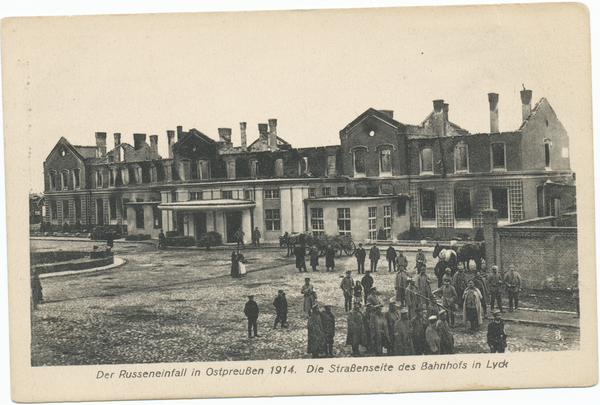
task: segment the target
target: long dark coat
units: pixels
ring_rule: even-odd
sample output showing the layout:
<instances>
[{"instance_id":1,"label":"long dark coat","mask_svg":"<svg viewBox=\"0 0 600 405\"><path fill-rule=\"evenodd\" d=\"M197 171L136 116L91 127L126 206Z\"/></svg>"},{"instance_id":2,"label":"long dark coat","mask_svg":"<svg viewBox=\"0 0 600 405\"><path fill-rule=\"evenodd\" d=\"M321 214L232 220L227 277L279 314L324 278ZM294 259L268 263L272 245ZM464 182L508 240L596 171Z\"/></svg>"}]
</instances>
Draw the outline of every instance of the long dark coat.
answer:
<instances>
[{"instance_id":1,"label":"long dark coat","mask_svg":"<svg viewBox=\"0 0 600 405\"><path fill-rule=\"evenodd\" d=\"M367 333L365 327L365 321L364 316L360 310L352 310L348 315L347 322L348 326L346 342L346 345L354 345L356 346L361 345L364 347L368 347L368 340Z\"/></svg>"},{"instance_id":2,"label":"long dark coat","mask_svg":"<svg viewBox=\"0 0 600 405\"><path fill-rule=\"evenodd\" d=\"M236 252L233 252L231 256L231 277L237 278L238 276L239 278L239 264Z\"/></svg>"},{"instance_id":3,"label":"long dark coat","mask_svg":"<svg viewBox=\"0 0 600 405\"><path fill-rule=\"evenodd\" d=\"M308 319L307 326L308 338L307 353L317 355L325 350L325 336L323 328L321 316L317 310L311 313Z\"/></svg>"},{"instance_id":4,"label":"long dark coat","mask_svg":"<svg viewBox=\"0 0 600 405\"><path fill-rule=\"evenodd\" d=\"M335 332L335 316L331 312L324 311L320 312L322 324L324 334L326 338L333 339Z\"/></svg>"},{"instance_id":5,"label":"long dark coat","mask_svg":"<svg viewBox=\"0 0 600 405\"><path fill-rule=\"evenodd\" d=\"M326 251L325 258L326 256L326 267L329 268L334 268L335 266L335 252L333 248L328 248Z\"/></svg>"},{"instance_id":6,"label":"long dark coat","mask_svg":"<svg viewBox=\"0 0 600 405\"><path fill-rule=\"evenodd\" d=\"M428 326L428 321L418 314L412 321L412 336L414 351L416 355L420 355L426 353L427 351L426 330Z\"/></svg>"},{"instance_id":7,"label":"long dark coat","mask_svg":"<svg viewBox=\"0 0 600 405\"><path fill-rule=\"evenodd\" d=\"M454 354L454 339L447 322L440 319L436 324L436 329L440 338L439 353L442 354Z\"/></svg>"},{"instance_id":8,"label":"long dark coat","mask_svg":"<svg viewBox=\"0 0 600 405\"><path fill-rule=\"evenodd\" d=\"M390 346L394 351L395 345L395 324L400 318L400 312L396 309L393 311L389 311L384 314L387 324L389 335Z\"/></svg>"},{"instance_id":9,"label":"long dark coat","mask_svg":"<svg viewBox=\"0 0 600 405\"><path fill-rule=\"evenodd\" d=\"M395 324L394 329L395 351L395 355L404 356L410 355L414 355L414 349L413 345L412 336L413 328L411 322L407 319L399 319Z\"/></svg>"},{"instance_id":10,"label":"long dark coat","mask_svg":"<svg viewBox=\"0 0 600 405\"><path fill-rule=\"evenodd\" d=\"M371 350L378 354L382 352L383 347L389 347L389 332L386 320L382 313L378 312L373 312L370 316L370 320Z\"/></svg>"}]
</instances>

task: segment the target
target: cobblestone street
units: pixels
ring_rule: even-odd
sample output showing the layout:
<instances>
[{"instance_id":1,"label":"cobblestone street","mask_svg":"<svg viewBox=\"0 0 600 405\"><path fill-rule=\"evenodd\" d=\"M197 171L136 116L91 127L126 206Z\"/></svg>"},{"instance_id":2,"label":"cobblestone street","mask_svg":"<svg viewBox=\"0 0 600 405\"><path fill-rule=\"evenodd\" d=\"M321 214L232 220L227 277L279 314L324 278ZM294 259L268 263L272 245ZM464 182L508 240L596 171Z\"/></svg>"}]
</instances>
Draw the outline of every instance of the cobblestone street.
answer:
<instances>
[{"instance_id":1,"label":"cobblestone street","mask_svg":"<svg viewBox=\"0 0 600 405\"><path fill-rule=\"evenodd\" d=\"M151 243L131 243L119 241L114 246L115 256L127 260L126 264L108 270L41 278L45 302L33 312L32 365L64 365L282 359L306 358L306 315L303 311L300 290L305 274L299 274L294 265L294 258L285 256L286 251L276 248L244 249L248 271L244 279L231 279L230 274L230 249L220 248L209 251L194 249L171 249L159 252ZM574 328L507 322L508 352L530 351L579 350L579 328ZM351 356L351 347L345 346L346 324L340 281L346 270L352 270L356 278L355 258L343 256L336 261L336 273L308 272L321 303L331 303L336 320L335 357ZM467 333L463 324L453 329L456 353L488 353L485 334L487 319L479 332ZM243 311L247 294L254 294L261 312L258 321L259 339L247 340L247 324ZM289 329L272 329L275 313L272 303L279 289L286 290L289 307ZM80 241L31 240L31 250L88 249L100 242ZM387 272L387 262L383 260L373 278L384 302L394 294L394 275ZM433 281L433 266L436 260L428 253L428 273ZM409 269L415 263L415 252L408 251Z\"/></svg>"}]
</instances>

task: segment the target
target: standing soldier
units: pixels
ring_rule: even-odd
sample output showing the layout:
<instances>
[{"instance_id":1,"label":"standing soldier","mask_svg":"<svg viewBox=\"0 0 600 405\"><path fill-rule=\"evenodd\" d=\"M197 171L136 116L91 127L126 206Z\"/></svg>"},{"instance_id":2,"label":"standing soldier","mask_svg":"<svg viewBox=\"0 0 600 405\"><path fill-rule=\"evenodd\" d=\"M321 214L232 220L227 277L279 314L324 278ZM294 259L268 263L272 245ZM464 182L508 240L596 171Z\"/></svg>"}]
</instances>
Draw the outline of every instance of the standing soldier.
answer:
<instances>
[{"instance_id":1,"label":"standing soldier","mask_svg":"<svg viewBox=\"0 0 600 405\"><path fill-rule=\"evenodd\" d=\"M314 291L313 287L310 283L310 278L307 277L304 284L301 289L301 293L304 297L304 301L303 306L304 312L310 313L311 308L314 306L316 299L316 294Z\"/></svg>"},{"instance_id":2,"label":"standing soldier","mask_svg":"<svg viewBox=\"0 0 600 405\"><path fill-rule=\"evenodd\" d=\"M434 314L428 318L429 324L426 330L427 354L433 354L435 355L440 354L440 346L441 340L436 328L437 318Z\"/></svg>"},{"instance_id":3,"label":"standing soldier","mask_svg":"<svg viewBox=\"0 0 600 405\"><path fill-rule=\"evenodd\" d=\"M417 297L418 290L415 284L414 279L409 278L408 280L409 284L406 290L405 298L406 306L409 311L409 319L411 319L415 316L417 308L424 308L419 304L418 295Z\"/></svg>"},{"instance_id":4,"label":"standing soldier","mask_svg":"<svg viewBox=\"0 0 600 405\"><path fill-rule=\"evenodd\" d=\"M335 266L335 251L331 245L328 245L326 249L326 255L325 253L326 261L326 271L332 271L333 273Z\"/></svg>"},{"instance_id":5,"label":"standing soldier","mask_svg":"<svg viewBox=\"0 0 600 405\"><path fill-rule=\"evenodd\" d=\"M313 358L318 358L320 353L324 351L325 347L325 337L322 323L322 319L319 312L318 305L315 303L311 309L307 324L308 341L307 344L307 353L311 354Z\"/></svg>"},{"instance_id":6,"label":"standing soldier","mask_svg":"<svg viewBox=\"0 0 600 405\"><path fill-rule=\"evenodd\" d=\"M442 298L442 305L448 312L449 319L451 327L454 327L455 325L454 309L457 301L457 294L455 289L450 283L449 279L447 277L442 287L434 291L433 294L440 294Z\"/></svg>"},{"instance_id":7,"label":"standing soldier","mask_svg":"<svg viewBox=\"0 0 600 405\"><path fill-rule=\"evenodd\" d=\"M415 355L421 355L426 353L427 349L426 330L428 327L428 322L424 315L424 311L422 307L415 308L416 314L412 321L412 338Z\"/></svg>"},{"instance_id":8,"label":"standing soldier","mask_svg":"<svg viewBox=\"0 0 600 405\"><path fill-rule=\"evenodd\" d=\"M361 356L359 346L368 347L368 340L365 327L365 321L363 313L360 310L361 305L360 301L355 303L352 311L348 315L347 324L348 328L347 332L346 345L352 345L352 353L354 357Z\"/></svg>"},{"instance_id":9,"label":"standing soldier","mask_svg":"<svg viewBox=\"0 0 600 405\"><path fill-rule=\"evenodd\" d=\"M310 254L310 265L313 271L314 272L318 272L317 267L319 264L319 257L320 253L319 249L316 245L311 247L309 254Z\"/></svg>"},{"instance_id":10,"label":"standing soldier","mask_svg":"<svg viewBox=\"0 0 600 405\"><path fill-rule=\"evenodd\" d=\"M325 311L320 313L323 329L325 341L325 351L327 357L333 357L333 347L335 332L335 316L331 312L331 305L324 305Z\"/></svg>"},{"instance_id":11,"label":"standing soldier","mask_svg":"<svg viewBox=\"0 0 600 405\"><path fill-rule=\"evenodd\" d=\"M477 271L475 274L474 279L473 279L475 287L479 290L482 296L481 301L481 305L483 313L483 317L487 319L487 306L486 302L488 294L487 287L487 285L485 281L481 276L481 274Z\"/></svg>"},{"instance_id":12,"label":"standing soldier","mask_svg":"<svg viewBox=\"0 0 600 405\"><path fill-rule=\"evenodd\" d=\"M396 345L395 338L395 326L396 322L400 319L400 313L396 305L396 301L394 297L392 297L389 302L389 307L388 312L384 313L387 324L390 344L388 350L388 354L395 355L395 349Z\"/></svg>"},{"instance_id":13,"label":"standing soldier","mask_svg":"<svg viewBox=\"0 0 600 405\"><path fill-rule=\"evenodd\" d=\"M361 285L363 286L364 294L364 298L365 306L367 303L367 299L370 293L371 293L371 289L373 285L374 281L370 274L370 271L367 271L365 275L361 280Z\"/></svg>"},{"instance_id":14,"label":"standing soldier","mask_svg":"<svg viewBox=\"0 0 600 405\"><path fill-rule=\"evenodd\" d=\"M348 313L352 308L352 302L354 282L351 276L351 270L346 271L346 276L342 280L340 287L343 291L345 302L345 312Z\"/></svg>"},{"instance_id":15,"label":"standing soldier","mask_svg":"<svg viewBox=\"0 0 600 405\"><path fill-rule=\"evenodd\" d=\"M371 272L376 272L378 262L380 258L380 252L379 248L375 245L373 245L369 252L370 266L371 264L370 268Z\"/></svg>"},{"instance_id":16,"label":"standing soldier","mask_svg":"<svg viewBox=\"0 0 600 405\"><path fill-rule=\"evenodd\" d=\"M162 229L161 229L159 234L158 237L159 241L158 245L158 249L165 249L165 240L166 238L164 233Z\"/></svg>"},{"instance_id":17,"label":"standing soldier","mask_svg":"<svg viewBox=\"0 0 600 405\"><path fill-rule=\"evenodd\" d=\"M295 247L294 250L293 254L295 255L296 260L296 267L299 271L300 272L307 272L305 260L305 249L303 244Z\"/></svg>"},{"instance_id":18,"label":"standing soldier","mask_svg":"<svg viewBox=\"0 0 600 405\"><path fill-rule=\"evenodd\" d=\"M440 338L440 354L454 354L454 338L449 328L448 324L446 320L446 311L442 310L439 314L438 319L436 325L436 330Z\"/></svg>"},{"instance_id":19,"label":"standing soldier","mask_svg":"<svg viewBox=\"0 0 600 405\"><path fill-rule=\"evenodd\" d=\"M261 234L257 226L254 230L252 233L252 240L253 244L255 247L259 247L260 246L260 242Z\"/></svg>"},{"instance_id":20,"label":"standing soldier","mask_svg":"<svg viewBox=\"0 0 600 405\"><path fill-rule=\"evenodd\" d=\"M468 283L468 287L463 294L463 319L466 327L468 321L470 324L470 330L479 330L479 325L482 323L481 294L475 286L473 281L471 279Z\"/></svg>"},{"instance_id":21,"label":"standing soldier","mask_svg":"<svg viewBox=\"0 0 600 405\"><path fill-rule=\"evenodd\" d=\"M399 312L400 312L400 319L395 323L394 332L394 336L395 346L394 353L395 355L404 356L414 355L414 348L412 338L412 325L408 317L408 311L406 308L402 308Z\"/></svg>"},{"instance_id":22,"label":"standing soldier","mask_svg":"<svg viewBox=\"0 0 600 405\"><path fill-rule=\"evenodd\" d=\"M454 276L452 282L457 294L458 298L458 304L461 308L463 304L463 296L464 292L467 287L467 280L466 275L464 272L464 266L461 262L458 265L458 272Z\"/></svg>"},{"instance_id":23,"label":"standing soldier","mask_svg":"<svg viewBox=\"0 0 600 405\"><path fill-rule=\"evenodd\" d=\"M43 299L43 295L42 291L43 289L40 282L38 272L32 267L31 285L32 293L32 299L33 309L37 308L38 304L42 303Z\"/></svg>"},{"instance_id":24,"label":"standing soldier","mask_svg":"<svg viewBox=\"0 0 600 405\"><path fill-rule=\"evenodd\" d=\"M406 271L408 266L408 261L406 257L404 256L402 251L401 250L396 258L396 271Z\"/></svg>"},{"instance_id":25,"label":"standing soldier","mask_svg":"<svg viewBox=\"0 0 600 405\"><path fill-rule=\"evenodd\" d=\"M398 267L398 272L396 275L395 284L396 296L396 300L400 306L406 306L406 289L409 284L409 277L406 271L406 267Z\"/></svg>"},{"instance_id":26,"label":"standing soldier","mask_svg":"<svg viewBox=\"0 0 600 405\"><path fill-rule=\"evenodd\" d=\"M387 249L386 254L386 258L388 262L388 272L396 271L396 262L395 260L397 255L395 249L391 246Z\"/></svg>"},{"instance_id":27,"label":"standing soldier","mask_svg":"<svg viewBox=\"0 0 600 405\"><path fill-rule=\"evenodd\" d=\"M273 329L276 329L277 324L280 323L282 328L287 328L287 321L288 305L287 300L285 296L285 292L283 290L279 290L278 295L275 299L273 303L276 310L276 316Z\"/></svg>"},{"instance_id":28,"label":"standing soldier","mask_svg":"<svg viewBox=\"0 0 600 405\"><path fill-rule=\"evenodd\" d=\"M497 309L492 311L493 321L488 324L487 341L488 346L490 347L491 353L504 353L507 345L506 340L507 336L505 333L503 320L501 318L501 312Z\"/></svg>"},{"instance_id":29,"label":"standing soldier","mask_svg":"<svg viewBox=\"0 0 600 405\"><path fill-rule=\"evenodd\" d=\"M415 283L419 292L420 296L418 296L418 301L421 305L426 304L433 298L430 284L430 280L426 274L426 269L423 265L420 269L419 274L415 278Z\"/></svg>"},{"instance_id":30,"label":"standing soldier","mask_svg":"<svg viewBox=\"0 0 600 405\"><path fill-rule=\"evenodd\" d=\"M355 252L355 256L357 260L358 270L358 274L363 274L365 273L364 264L366 256L366 252L364 248L362 247L362 243L359 243L359 245Z\"/></svg>"},{"instance_id":31,"label":"standing soldier","mask_svg":"<svg viewBox=\"0 0 600 405\"><path fill-rule=\"evenodd\" d=\"M508 295L509 307L509 312L513 312L513 300L514 302L514 307L515 311L518 311L518 295L520 290L521 284L521 278L519 273L515 270L515 266L511 264L507 273L504 278L504 283L506 286Z\"/></svg>"},{"instance_id":32,"label":"standing soldier","mask_svg":"<svg viewBox=\"0 0 600 405\"><path fill-rule=\"evenodd\" d=\"M493 265L491 269L492 270L492 274L488 276L488 280L487 278L490 294L490 308L493 314L494 308L495 301L501 313L503 313L502 304L501 290L502 284L502 280L498 272L498 266Z\"/></svg>"},{"instance_id":33,"label":"standing soldier","mask_svg":"<svg viewBox=\"0 0 600 405\"><path fill-rule=\"evenodd\" d=\"M370 320L371 342L371 350L374 351L376 356L382 356L384 347L389 350L390 345L389 336L389 332L386 320L381 311L383 305L381 303L374 305L374 309L371 315Z\"/></svg>"},{"instance_id":34,"label":"standing soldier","mask_svg":"<svg viewBox=\"0 0 600 405\"><path fill-rule=\"evenodd\" d=\"M355 305L358 301L358 303L362 303L362 294L363 288L360 282L360 281L357 280L353 288L354 301Z\"/></svg>"},{"instance_id":35,"label":"standing soldier","mask_svg":"<svg viewBox=\"0 0 600 405\"><path fill-rule=\"evenodd\" d=\"M244 312L248 320L248 338L261 337L257 333L257 320L259 313L259 309L257 304L254 300L254 295L248 295L248 300L245 305ZM254 335L251 334L253 329Z\"/></svg>"},{"instance_id":36,"label":"standing soldier","mask_svg":"<svg viewBox=\"0 0 600 405\"><path fill-rule=\"evenodd\" d=\"M417 253L416 256L416 266L417 272L420 272L421 268L426 268L426 259L424 254L421 248L419 248Z\"/></svg>"},{"instance_id":37,"label":"standing soldier","mask_svg":"<svg viewBox=\"0 0 600 405\"><path fill-rule=\"evenodd\" d=\"M239 252L239 250L241 244L242 248L245 248L244 241L243 239L245 234L240 227L235 233L234 236L237 242L237 248Z\"/></svg>"}]
</instances>

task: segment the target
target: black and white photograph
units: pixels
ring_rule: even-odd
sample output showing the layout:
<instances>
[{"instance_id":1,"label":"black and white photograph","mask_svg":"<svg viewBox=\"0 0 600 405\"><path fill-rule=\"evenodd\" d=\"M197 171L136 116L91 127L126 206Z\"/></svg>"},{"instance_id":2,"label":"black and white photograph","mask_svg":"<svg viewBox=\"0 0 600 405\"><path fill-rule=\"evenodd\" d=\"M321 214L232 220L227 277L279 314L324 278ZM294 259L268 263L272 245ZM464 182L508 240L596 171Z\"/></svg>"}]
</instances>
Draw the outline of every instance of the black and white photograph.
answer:
<instances>
[{"instance_id":1,"label":"black and white photograph","mask_svg":"<svg viewBox=\"0 0 600 405\"><path fill-rule=\"evenodd\" d=\"M339 394L595 385L598 377L589 11L579 3L517 5L265 11L8 18L2 21L2 51L13 401L53 401ZM31 389L23 381L37 375L45 388L70 379L80 385L69 392ZM558 361L565 367L559 376L539 371ZM447 376L470 376L462 381Z\"/></svg>"}]
</instances>

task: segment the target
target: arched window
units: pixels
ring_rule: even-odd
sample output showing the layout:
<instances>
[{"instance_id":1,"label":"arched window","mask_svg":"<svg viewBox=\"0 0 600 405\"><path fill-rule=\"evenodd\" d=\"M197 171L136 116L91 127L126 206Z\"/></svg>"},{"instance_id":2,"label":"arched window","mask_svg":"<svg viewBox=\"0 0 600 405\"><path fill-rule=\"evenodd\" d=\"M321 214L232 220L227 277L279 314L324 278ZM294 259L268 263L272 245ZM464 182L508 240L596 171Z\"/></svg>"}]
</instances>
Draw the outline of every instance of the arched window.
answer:
<instances>
[{"instance_id":1,"label":"arched window","mask_svg":"<svg viewBox=\"0 0 600 405\"><path fill-rule=\"evenodd\" d=\"M545 164L545 168L549 170L551 167L551 157L550 150L552 143L550 139L544 139L544 148Z\"/></svg>"},{"instance_id":2,"label":"arched window","mask_svg":"<svg viewBox=\"0 0 600 405\"><path fill-rule=\"evenodd\" d=\"M56 172L50 172L49 175L49 186L51 191L55 191L56 189L57 180L57 176Z\"/></svg>"},{"instance_id":3,"label":"arched window","mask_svg":"<svg viewBox=\"0 0 600 405\"><path fill-rule=\"evenodd\" d=\"M103 179L102 172L103 171L100 170L96 171L96 188L102 188L103 184Z\"/></svg>"},{"instance_id":4,"label":"arched window","mask_svg":"<svg viewBox=\"0 0 600 405\"><path fill-rule=\"evenodd\" d=\"M75 189L79 189L81 186L81 180L80 175L81 177L81 173L80 169L77 168L73 170L73 181L74 187Z\"/></svg>"},{"instance_id":5,"label":"arched window","mask_svg":"<svg viewBox=\"0 0 600 405\"><path fill-rule=\"evenodd\" d=\"M380 150L379 155L380 171L380 175L391 175L392 173L392 160L391 149L387 147Z\"/></svg>"},{"instance_id":6,"label":"arched window","mask_svg":"<svg viewBox=\"0 0 600 405\"><path fill-rule=\"evenodd\" d=\"M60 172L61 184L61 190L68 190L68 184L69 172L65 170L64 170Z\"/></svg>"},{"instance_id":7,"label":"arched window","mask_svg":"<svg viewBox=\"0 0 600 405\"><path fill-rule=\"evenodd\" d=\"M366 176L366 152L367 152L366 148L356 148L353 152L354 173L354 177L362 177Z\"/></svg>"}]
</instances>

